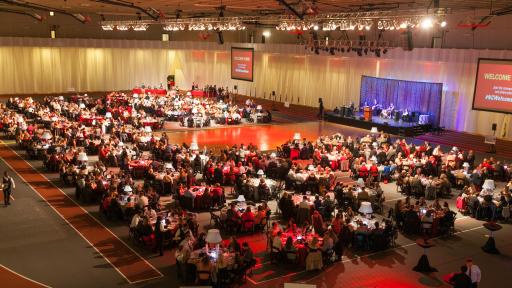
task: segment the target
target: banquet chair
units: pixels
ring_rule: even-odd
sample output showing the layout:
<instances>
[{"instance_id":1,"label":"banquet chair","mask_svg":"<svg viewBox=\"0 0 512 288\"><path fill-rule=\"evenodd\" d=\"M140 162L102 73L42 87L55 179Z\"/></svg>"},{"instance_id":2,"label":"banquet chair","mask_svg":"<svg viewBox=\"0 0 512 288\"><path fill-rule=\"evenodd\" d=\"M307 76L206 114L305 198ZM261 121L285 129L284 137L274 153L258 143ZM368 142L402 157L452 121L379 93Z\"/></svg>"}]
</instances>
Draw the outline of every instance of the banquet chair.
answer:
<instances>
[{"instance_id":1,"label":"banquet chair","mask_svg":"<svg viewBox=\"0 0 512 288\"><path fill-rule=\"evenodd\" d=\"M307 256L306 259L306 271L317 270L321 270L323 267L323 263L322 254L321 252L317 250L318 251L310 251Z\"/></svg>"},{"instance_id":2,"label":"banquet chair","mask_svg":"<svg viewBox=\"0 0 512 288\"><path fill-rule=\"evenodd\" d=\"M287 262L292 264L297 262L297 252L295 251L285 251L285 254Z\"/></svg>"},{"instance_id":3,"label":"banquet chair","mask_svg":"<svg viewBox=\"0 0 512 288\"><path fill-rule=\"evenodd\" d=\"M255 221L253 220L246 220L242 222L242 232L254 232L255 228Z\"/></svg>"},{"instance_id":4,"label":"banquet chair","mask_svg":"<svg viewBox=\"0 0 512 288\"><path fill-rule=\"evenodd\" d=\"M368 250L370 249L369 236L365 234L356 232L354 235L354 239L355 241L354 245L356 249L361 250Z\"/></svg>"},{"instance_id":5,"label":"banquet chair","mask_svg":"<svg viewBox=\"0 0 512 288\"><path fill-rule=\"evenodd\" d=\"M371 242L370 240L372 250L375 251L381 251L387 249L389 246L389 240L384 233L380 233L382 234L372 234L371 237Z\"/></svg>"}]
</instances>

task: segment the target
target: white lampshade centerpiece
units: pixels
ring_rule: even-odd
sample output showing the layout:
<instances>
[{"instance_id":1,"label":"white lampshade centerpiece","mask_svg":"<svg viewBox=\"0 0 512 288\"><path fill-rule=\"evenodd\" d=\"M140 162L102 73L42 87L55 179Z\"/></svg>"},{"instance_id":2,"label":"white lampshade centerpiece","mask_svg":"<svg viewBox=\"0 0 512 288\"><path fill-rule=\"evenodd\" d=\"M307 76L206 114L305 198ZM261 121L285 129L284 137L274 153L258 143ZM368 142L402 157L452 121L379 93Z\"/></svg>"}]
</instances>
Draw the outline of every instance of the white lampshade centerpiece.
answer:
<instances>
[{"instance_id":1,"label":"white lampshade centerpiece","mask_svg":"<svg viewBox=\"0 0 512 288\"><path fill-rule=\"evenodd\" d=\"M78 161L82 162L86 162L88 161L88 157L86 153L84 152L80 152L77 158Z\"/></svg>"},{"instance_id":2,"label":"white lampshade centerpiece","mask_svg":"<svg viewBox=\"0 0 512 288\"><path fill-rule=\"evenodd\" d=\"M358 211L366 216L366 218L371 218L371 214L373 213L373 210L370 202L364 201L365 202L361 202L361 205Z\"/></svg>"},{"instance_id":3,"label":"white lampshade centerpiece","mask_svg":"<svg viewBox=\"0 0 512 288\"><path fill-rule=\"evenodd\" d=\"M222 238L218 229L209 229L206 237L205 240L208 243L206 246L206 253L208 254L209 245L208 244L216 244L216 258L218 257L219 249L219 245L222 241Z\"/></svg>"},{"instance_id":4,"label":"white lampshade centerpiece","mask_svg":"<svg viewBox=\"0 0 512 288\"><path fill-rule=\"evenodd\" d=\"M490 179L486 179L483 185L482 186L483 189L492 190L496 189L495 188L495 185L494 180Z\"/></svg>"},{"instance_id":5,"label":"white lampshade centerpiece","mask_svg":"<svg viewBox=\"0 0 512 288\"><path fill-rule=\"evenodd\" d=\"M199 150L199 148L197 142L192 142L190 146L190 150L195 151Z\"/></svg>"},{"instance_id":6,"label":"white lampshade centerpiece","mask_svg":"<svg viewBox=\"0 0 512 288\"><path fill-rule=\"evenodd\" d=\"M124 192L128 193L128 194L132 192L134 190L128 185L126 185L123 190Z\"/></svg>"},{"instance_id":7,"label":"white lampshade centerpiece","mask_svg":"<svg viewBox=\"0 0 512 288\"><path fill-rule=\"evenodd\" d=\"M45 140L49 140L53 138L52 134L48 131L44 131L44 132L41 137L41 138Z\"/></svg>"}]
</instances>

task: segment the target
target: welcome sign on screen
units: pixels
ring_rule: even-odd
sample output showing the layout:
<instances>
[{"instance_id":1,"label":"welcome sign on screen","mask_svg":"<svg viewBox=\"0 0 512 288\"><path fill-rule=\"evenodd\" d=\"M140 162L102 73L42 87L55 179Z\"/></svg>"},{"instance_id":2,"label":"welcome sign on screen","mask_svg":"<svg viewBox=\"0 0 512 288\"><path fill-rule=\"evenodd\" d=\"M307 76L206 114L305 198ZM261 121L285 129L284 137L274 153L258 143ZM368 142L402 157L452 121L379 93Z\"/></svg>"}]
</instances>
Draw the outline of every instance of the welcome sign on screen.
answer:
<instances>
[{"instance_id":1,"label":"welcome sign on screen","mask_svg":"<svg viewBox=\"0 0 512 288\"><path fill-rule=\"evenodd\" d=\"M505 113L512 113L512 60L483 59L479 59L478 67L475 85L475 89L473 101L473 109Z\"/></svg>"},{"instance_id":2,"label":"welcome sign on screen","mask_svg":"<svg viewBox=\"0 0 512 288\"><path fill-rule=\"evenodd\" d=\"M251 48L232 48L231 53L231 78L234 79L248 81L253 81L254 50Z\"/></svg>"}]
</instances>

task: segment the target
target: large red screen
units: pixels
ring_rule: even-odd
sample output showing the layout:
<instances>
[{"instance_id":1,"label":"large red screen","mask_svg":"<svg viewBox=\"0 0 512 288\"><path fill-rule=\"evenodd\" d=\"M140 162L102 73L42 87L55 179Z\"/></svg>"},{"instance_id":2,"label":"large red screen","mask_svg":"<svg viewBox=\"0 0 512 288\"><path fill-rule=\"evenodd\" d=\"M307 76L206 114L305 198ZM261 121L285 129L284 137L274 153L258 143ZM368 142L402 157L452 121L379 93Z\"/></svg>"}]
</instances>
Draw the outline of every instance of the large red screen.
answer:
<instances>
[{"instance_id":1,"label":"large red screen","mask_svg":"<svg viewBox=\"0 0 512 288\"><path fill-rule=\"evenodd\" d=\"M253 63L254 54L254 50L251 48L231 48L231 78L234 79L249 81L253 81L253 69L254 61Z\"/></svg>"},{"instance_id":2,"label":"large red screen","mask_svg":"<svg viewBox=\"0 0 512 288\"><path fill-rule=\"evenodd\" d=\"M475 87L473 102L473 109L505 113L512 113L512 60L483 59L479 59Z\"/></svg>"}]
</instances>

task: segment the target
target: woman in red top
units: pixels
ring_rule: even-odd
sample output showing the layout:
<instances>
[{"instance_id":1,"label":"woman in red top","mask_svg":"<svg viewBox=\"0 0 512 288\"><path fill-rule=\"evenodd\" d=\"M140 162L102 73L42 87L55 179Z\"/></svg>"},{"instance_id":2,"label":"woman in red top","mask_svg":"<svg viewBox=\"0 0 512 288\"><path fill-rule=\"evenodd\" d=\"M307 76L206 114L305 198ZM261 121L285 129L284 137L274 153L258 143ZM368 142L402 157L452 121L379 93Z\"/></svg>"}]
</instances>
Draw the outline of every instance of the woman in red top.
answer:
<instances>
[{"instance_id":1,"label":"woman in red top","mask_svg":"<svg viewBox=\"0 0 512 288\"><path fill-rule=\"evenodd\" d=\"M255 217L250 208L251 207L247 207L247 208L243 214L241 215L243 228L246 230L250 230L253 228L254 222Z\"/></svg>"}]
</instances>

